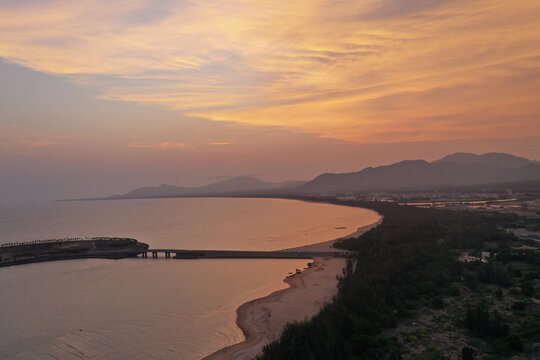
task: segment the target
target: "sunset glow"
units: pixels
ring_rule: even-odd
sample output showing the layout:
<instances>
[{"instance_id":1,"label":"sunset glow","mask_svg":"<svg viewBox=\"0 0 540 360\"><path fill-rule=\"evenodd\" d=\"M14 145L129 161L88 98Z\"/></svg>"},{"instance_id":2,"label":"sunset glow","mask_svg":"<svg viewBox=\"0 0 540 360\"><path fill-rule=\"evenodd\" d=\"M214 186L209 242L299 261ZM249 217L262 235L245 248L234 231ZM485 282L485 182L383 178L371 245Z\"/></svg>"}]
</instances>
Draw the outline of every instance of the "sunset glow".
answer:
<instances>
[{"instance_id":1,"label":"sunset glow","mask_svg":"<svg viewBox=\"0 0 540 360\"><path fill-rule=\"evenodd\" d=\"M71 149L75 142L82 148L102 149L113 146L115 152L169 150L211 154L216 145L237 145L234 162L245 161L254 152L248 143L263 144L268 136L326 139L344 144L368 144L528 138L540 135L540 46L540 4L533 0L511 2L500 0L449 1L443 0L286 1L152 0L98 1L4 1L0 6L0 57L8 68L17 65L51 77L57 83L66 82L85 93L83 102L104 100L96 108L111 106L128 110L103 110L77 105L73 116L52 114L48 127L20 122L20 107L2 114L1 154L29 154L37 147ZM22 95L13 95L17 104L26 102ZM42 115L35 104L36 114L24 115L33 118ZM72 125L83 121L87 129Z\"/></svg>"},{"instance_id":2,"label":"sunset glow","mask_svg":"<svg viewBox=\"0 0 540 360\"><path fill-rule=\"evenodd\" d=\"M41 1L4 7L1 12L2 41L0 55L8 61L26 66L38 71L64 76L72 81L98 89L100 98L152 104L211 119L262 125L277 125L351 141L398 141L435 139L522 136L538 130L540 49L539 4L535 1L521 1L519 5L506 1L373 1L351 2L301 1L282 3L274 1L134 1Z\"/></svg>"},{"instance_id":3,"label":"sunset glow","mask_svg":"<svg viewBox=\"0 0 540 360\"><path fill-rule=\"evenodd\" d=\"M0 359L76 359L289 360L538 358L540 326L540 11L539 0L0 0L0 290L0 319Z\"/></svg>"}]
</instances>

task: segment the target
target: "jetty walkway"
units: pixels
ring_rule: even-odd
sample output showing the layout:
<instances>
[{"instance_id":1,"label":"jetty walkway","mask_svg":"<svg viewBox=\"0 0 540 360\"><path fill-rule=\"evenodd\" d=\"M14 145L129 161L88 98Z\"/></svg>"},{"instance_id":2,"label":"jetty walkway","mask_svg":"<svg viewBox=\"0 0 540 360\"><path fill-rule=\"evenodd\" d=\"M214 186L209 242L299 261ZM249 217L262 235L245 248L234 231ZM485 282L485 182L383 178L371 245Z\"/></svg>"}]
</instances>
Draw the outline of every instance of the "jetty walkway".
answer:
<instances>
[{"instance_id":1,"label":"jetty walkway","mask_svg":"<svg viewBox=\"0 0 540 360\"><path fill-rule=\"evenodd\" d=\"M164 257L164 258L185 259L198 259L207 258L211 259L220 258L262 258L285 259L310 259L316 257L326 257L343 256L344 252L334 251L248 251L226 250L194 250L172 249L148 249L148 250L136 252L136 256L142 258L148 258L150 253L152 259L153 258Z\"/></svg>"},{"instance_id":2,"label":"jetty walkway","mask_svg":"<svg viewBox=\"0 0 540 360\"><path fill-rule=\"evenodd\" d=\"M327 248L322 251L317 251L313 249L300 249L302 248L273 251L212 250L164 249L150 249L149 245L130 238L95 238L85 239L73 238L71 239L58 239L11 243L0 246L0 267L47 261L92 258L103 258L112 259L135 258L145 259L150 257L154 259L162 257L169 259L216 259L221 258L244 259L312 259L318 257L338 257L347 256L346 252Z\"/></svg>"}]
</instances>

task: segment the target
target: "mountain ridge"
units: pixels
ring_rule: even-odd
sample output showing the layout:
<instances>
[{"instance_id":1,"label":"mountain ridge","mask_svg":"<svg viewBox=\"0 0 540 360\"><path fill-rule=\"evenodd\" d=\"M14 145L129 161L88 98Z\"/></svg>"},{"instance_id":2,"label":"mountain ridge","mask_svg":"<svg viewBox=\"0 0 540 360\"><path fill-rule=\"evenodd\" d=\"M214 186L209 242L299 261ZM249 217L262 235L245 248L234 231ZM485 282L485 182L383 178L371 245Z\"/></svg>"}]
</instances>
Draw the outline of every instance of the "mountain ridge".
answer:
<instances>
[{"instance_id":1,"label":"mountain ridge","mask_svg":"<svg viewBox=\"0 0 540 360\"><path fill-rule=\"evenodd\" d=\"M474 185L540 180L540 162L505 153L487 153L479 155L471 153L457 152L430 162L421 159L400 161L392 164L375 167L367 167L359 171L342 173L322 173L310 181L267 182L247 175L235 177L204 186L188 187L163 184L156 186L141 187L121 195L114 195L105 199L122 199L195 196L229 195L233 196L250 195L289 195L363 192L383 190L390 190L432 188L449 186Z\"/></svg>"},{"instance_id":2,"label":"mountain ridge","mask_svg":"<svg viewBox=\"0 0 540 360\"><path fill-rule=\"evenodd\" d=\"M111 196L109 199L143 198L156 197L192 196L199 195L224 194L234 192L253 191L257 191L279 189L287 189L296 187L305 183L306 181L267 182L250 176L242 175L203 186L195 187L188 187L164 184L155 187L149 186L137 188L125 194Z\"/></svg>"},{"instance_id":3,"label":"mountain ridge","mask_svg":"<svg viewBox=\"0 0 540 360\"><path fill-rule=\"evenodd\" d=\"M336 174L329 173L321 174L311 181L297 188L300 193L332 193L357 192L379 190L392 190L455 185L474 185L503 182L540 180L540 163L527 159L504 153L488 153L480 155L469 153L454 153L437 160L430 162L423 160L406 160L391 164L377 167L368 167L356 172L340 173Z\"/></svg>"},{"instance_id":4,"label":"mountain ridge","mask_svg":"<svg viewBox=\"0 0 540 360\"><path fill-rule=\"evenodd\" d=\"M455 152L457 153L450 154L438 160L436 160L432 163L448 162L461 163L491 163L514 168L518 168L526 165L534 161L525 158L516 156L511 154L494 152L487 153L479 155L471 153L459 152Z\"/></svg>"}]
</instances>

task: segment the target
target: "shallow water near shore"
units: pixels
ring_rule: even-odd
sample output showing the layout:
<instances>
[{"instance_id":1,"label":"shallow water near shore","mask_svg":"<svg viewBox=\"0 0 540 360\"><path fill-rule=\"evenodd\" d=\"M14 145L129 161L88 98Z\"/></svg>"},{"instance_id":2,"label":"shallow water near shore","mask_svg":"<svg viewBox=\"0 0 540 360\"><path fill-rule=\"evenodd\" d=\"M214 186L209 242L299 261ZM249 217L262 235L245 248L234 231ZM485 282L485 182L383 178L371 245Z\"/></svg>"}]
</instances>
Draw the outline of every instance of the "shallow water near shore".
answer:
<instances>
[{"instance_id":1,"label":"shallow water near shore","mask_svg":"<svg viewBox=\"0 0 540 360\"><path fill-rule=\"evenodd\" d=\"M8 359L96 359L100 358L133 359L199 359L225 346L241 341L244 337L235 324L237 307L243 303L286 287L282 280L288 272L306 266L307 260L233 260L176 260L162 259L101 260L97 259L64 261L0 268L0 357ZM156 247L203 249L271 250L305 245L343 236L378 219L378 215L368 210L287 200L251 199L155 199L114 201L54 203L0 208L0 242L75 236L130 236Z\"/></svg>"},{"instance_id":2,"label":"shallow water near shore","mask_svg":"<svg viewBox=\"0 0 540 360\"><path fill-rule=\"evenodd\" d=\"M199 359L223 346L231 345L242 340L242 334L235 324L237 307L243 303L285 287L282 278L288 271L306 266L307 260L197 260L179 261L160 259L147 261L132 259L118 261L92 260L63 261L2 268L0 304L3 319L0 340L0 353L3 359L98 359Z\"/></svg>"}]
</instances>

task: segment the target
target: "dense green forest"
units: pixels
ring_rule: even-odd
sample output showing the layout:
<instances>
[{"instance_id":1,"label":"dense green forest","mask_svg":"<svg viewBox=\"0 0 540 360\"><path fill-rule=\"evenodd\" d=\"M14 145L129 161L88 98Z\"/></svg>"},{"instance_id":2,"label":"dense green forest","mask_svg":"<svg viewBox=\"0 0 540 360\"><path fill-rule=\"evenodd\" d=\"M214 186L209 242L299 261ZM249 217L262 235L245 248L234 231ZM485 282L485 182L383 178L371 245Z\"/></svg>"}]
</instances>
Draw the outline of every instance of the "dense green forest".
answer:
<instances>
[{"instance_id":1,"label":"dense green forest","mask_svg":"<svg viewBox=\"0 0 540 360\"><path fill-rule=\"evenodd\" d=\"M540 276L540 253L533 247L516 248L519 242L512 233L506 232L505 228L522 226L524 222L538 222L538 219L528 220L513 214L441 210L397 205L392 203L331 200L332 202L372 209L384 216L382 224L358 238L341 241L336 247L355 251L355 256L349 259L339 280L337 296L309 321L288 324L278 340L266 346L257 360L276 359L398 359L404 358L443 359L450 355L434 343L419 354L411 354L409 350L420 337L424 343L430 343L430 335L424 327L414 327L397 333L393 330L402 322L416 315L424 309L432 309L449 330L460 334L467 342L457 350L459 358L470 359L481 352L492 358L505 357L523 352L540 351L531 344L540 338L540 312L538 308L538 280ZM478 261L463 262L457 259L464 253L478 257ZM489 256L485 262L481 262L482 255Z\"/></svg>"}]
</instances>

